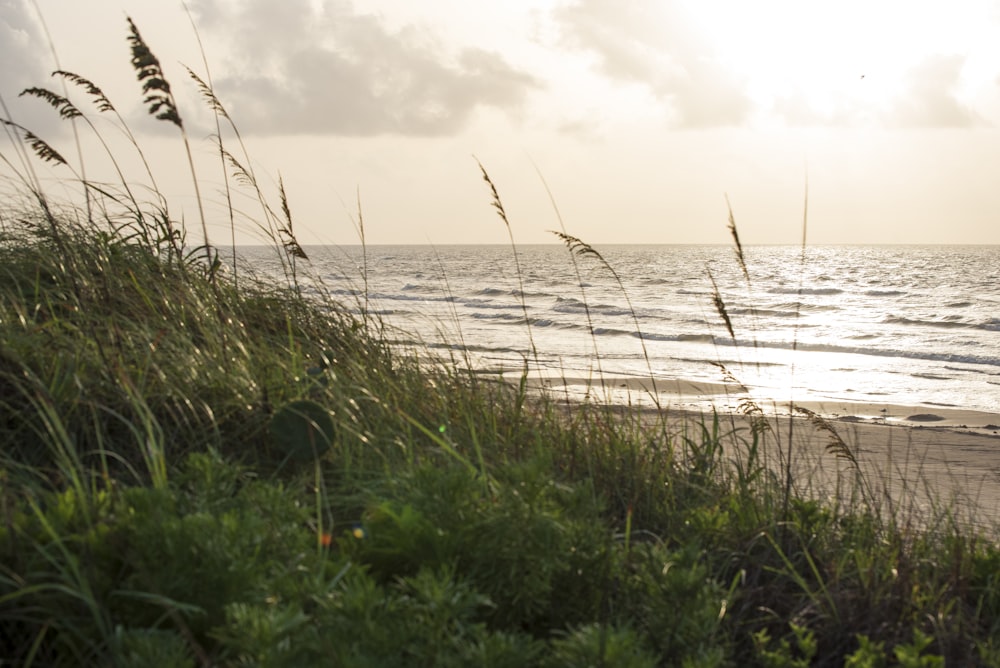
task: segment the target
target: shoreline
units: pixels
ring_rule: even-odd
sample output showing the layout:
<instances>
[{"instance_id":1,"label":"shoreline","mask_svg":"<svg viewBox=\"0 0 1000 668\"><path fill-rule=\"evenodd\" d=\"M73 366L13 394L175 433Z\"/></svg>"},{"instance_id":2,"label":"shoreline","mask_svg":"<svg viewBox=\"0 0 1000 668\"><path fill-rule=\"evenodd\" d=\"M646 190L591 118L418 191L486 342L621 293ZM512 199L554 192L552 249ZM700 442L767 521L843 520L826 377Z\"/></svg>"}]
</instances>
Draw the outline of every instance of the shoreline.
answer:
<instances>
[{"instance_id":1,"label":"shoreline","mask_svg":"<svg viewBox=\"0 0 1000 668\"><path fill-rule=\"evenodd\" d=\"M869 503L898 520L927 525L947 519L1000 535L1000 414L951 407L840 401L796 401L793 406L807 409L829 428L816 426L814 418L804 413L793 414L791 401L757 402L771 428L762 439L765 465L775 474L784 474L785 452L793 452L793 484L797 491L843 504L858 502L859 478ZM750 398L739 386L681 379L656 383L660 408L651 399L649 378L605 377L603 384L584 378L533 378L529 378L528 386L570 404L590 399L638 409L651 426L664 419L679 433L693 421L698 423L714 413L732 425L735 434L749 435L750 420L739 411L740 402ZM831 431L853 451L858 467L829 451Z\"/></svg>"},{"instance_id":2,"label":"shoreline","mask_svg":"<svg viewBox=\"0 0 1000 668\"><path fill-rule=\"evenodd\" d=\"M929 404L910 405L897 403L830 399L785 400L753 398L736 384L685 379L655 379L655 387L662 409L689 412L710 412L714 409L721 414L737 413L741 403L752 399L768 416L793 417L793 407L803 408L831 421L847 423L907 427L917 429L941 430L1000 437L1000 413ZM554 377L529 377L528 385L536 389L544 389L554 396L564 395L581 399L589 395L595 399L607 398L617 404L656 408L652 398L653 382L649 378L625 376L606 376L603 381L579 377Z\"/></svg>"}]
</instances>

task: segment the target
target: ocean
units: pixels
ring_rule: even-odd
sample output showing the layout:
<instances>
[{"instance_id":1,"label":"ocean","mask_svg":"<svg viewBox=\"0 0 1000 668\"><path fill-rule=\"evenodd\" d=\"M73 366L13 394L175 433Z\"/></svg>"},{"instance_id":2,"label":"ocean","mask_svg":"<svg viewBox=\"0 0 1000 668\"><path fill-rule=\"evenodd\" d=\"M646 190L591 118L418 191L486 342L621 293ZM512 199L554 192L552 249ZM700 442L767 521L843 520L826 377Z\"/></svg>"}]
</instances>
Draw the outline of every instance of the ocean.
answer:
<instances>
[{"instance_id":1,"label":"ocean","mask_svg":"<svg viewBox=\"0 0 1000 668\"><path fill-rule=\"evenodd\" d=\"M744 248L746 274L732 246L613 245L595 247L601 256L572 254L564 245L550 245L510 246L329 246L306 248L314 290L323 291L348 308L386 325L393 341L488 371L520 372L527 365L530 375L551 378L653 378L661 388L683 381L728 386L720 395L696 397L701 403L734 402L744 388L757 402L866 402L918 407L952 407L1000 414L1000 246L756 246ZM241 253L259 273L279 271L274 249L242 248ZM731 326L721 317L715 296L720 297ZM642 391L615 399L642 401Z\"/></svg>"}]
</instances>

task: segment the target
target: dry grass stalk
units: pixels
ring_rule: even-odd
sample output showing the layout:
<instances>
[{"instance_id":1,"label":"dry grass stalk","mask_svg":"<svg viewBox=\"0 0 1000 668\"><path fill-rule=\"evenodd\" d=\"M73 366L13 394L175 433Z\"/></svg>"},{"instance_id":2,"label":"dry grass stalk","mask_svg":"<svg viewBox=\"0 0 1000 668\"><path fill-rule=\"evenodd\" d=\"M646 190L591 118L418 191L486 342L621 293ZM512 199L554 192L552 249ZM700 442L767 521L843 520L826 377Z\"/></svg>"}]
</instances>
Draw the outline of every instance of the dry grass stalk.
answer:
<instances>
[{"instance_id":1,"label":"dry grass stalk","mask_svg":"<svg viewBox=\"0 0 1000 668\"><path fill-rule=\"evenodd\" d=\"M540 368L539 358L532 331L531 323L526 304L523 277L516 245L509 220L495 184L482 164L478 159L476 161L483 178L490 190L492 198L491 204L505 225L512 249L519 286L520 301L527 329L532 355L536 363L536 367Z\"/></svg>"},{"instance_id":2,"label":"dry grass stalk","mask_svg":"<svg viewBox=\"0 0 1000 668\"><path fill-rule=\"evenodd\" d=\"M830 421L811 410L801 406L794 406L795 411L806 416L816 429L825 433L830 437L825 447L826 451L841 459L848 461L854 469L860 470L860 465L855 453L848 443L842 438Z\"/></svg>"},{"instance_id":3,"label":"dry grass stalk","mask_svg":"<svg viewBox=\"0 0 1000 668\"><path fill-rule=\"evenodd\" d=\"M732 322L714 276L709 268L705 268L712 285L712 300L717 312L721 317L732 340L735 342L736 338Z\"/></svg>"},{"instance_id":4,"label":"dry grass stalk","mask_svg":"<svg viewBox=\"0 0 1000 668\"><path fill-rule=\"evenodd\" d=\"M62 78L84 89L90 96L94 98L95 105L99 112L112 112L117 113L117 111L110 101L101 89L88 79L74 73L63 70L57 70L51 75Z\"/></svg>"},{"instance_id":5,"label":"dry grass stalk","mask_svg":"<svg viewBox=\"0 0 1000 668\"><path fill-rule=\"evenodd\" d=\"M149 105L149 113L158 119L170 122L183 130L183 123L169 84L165 77L159 61L146 44L133 21L127 17L130 34L128 39L132 54L131 63L142 86L143 92L146 96L142 102Z\"/></svg>"},{"instance_id":6,"label":"dry grass stalk","mask_svg":"<svg viewBox=\"0 0 1000 668\"><path fill-rule=\"evenodd\" d=\"M731 205L727 195L726 200L728 215L728 222L727 227L733 239L738 263L749 286L750 282L750 278L742 244L740 240Z\"/></svg>"},{"instance_id":7,"label":"dry grass stalk","mask_svg":"<svg viewBox=\"0 0 1000 668\"><path fill-rule=\"evenodd\" d=\"M658 408L660 405L657 387L644 337L639 323L637 314L622 280L619 274L607 261L599 251L580 239L564 232L549 230L561 239L570 251L577 256L594 258L612 275L626 301L636 329L636 334L640 342L652 385L652 398ZM589 322L589 308L588 310L588 324Z\"/></svg>"},{"instance_id":8,"label":"dry grass stalk","mask_svg":"<svg viewBox=\"0 0 1000 668\"><path fill-rule=\"evenodd\" d=\"M24 140L40 159L45 162L52 162L69 167L67 162L63 156L42 139L23 126L10 120L0 119L0 123L8 127L10 127L22 133Z\"/></svg>"}]
</instances>

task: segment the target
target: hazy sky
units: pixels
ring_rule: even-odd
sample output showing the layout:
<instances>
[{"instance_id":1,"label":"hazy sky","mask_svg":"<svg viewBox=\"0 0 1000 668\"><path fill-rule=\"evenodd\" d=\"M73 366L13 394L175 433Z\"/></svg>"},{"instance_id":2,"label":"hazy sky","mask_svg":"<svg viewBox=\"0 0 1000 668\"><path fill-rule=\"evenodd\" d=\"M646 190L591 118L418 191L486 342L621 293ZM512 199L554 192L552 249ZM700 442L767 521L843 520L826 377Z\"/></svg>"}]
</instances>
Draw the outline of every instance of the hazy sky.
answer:
<instances>
[{"instance_id":1,"label":"hazy sky","mask_svg":"<svg viewBox=\"0 0 1000 668\"><path fill-rule=\"evenodd\" d=\"M498 187L518 243L557 241L546 231L560 226L544 185L547 181L568 231L591 243L726 243L727 194L745 243L797 243L801 240L805 183L809 186L808 239L810 243L1000 243L1000 1L610 0L189 0L218 95L241 129L259 178L276 206L278 174L284 182L302 243L355 243L356 198L360 191L368 243L502 243L508 241L474 159L482 161ZM173 127L147 118L129 61L126 15L133 18L172 82L196 153L213 235L226 239L221 167L213 157L214 122L180 64L206 75L194 32L182 5L169 0L37 0L62 67L88 77L105 90L145 146L161 188L176 197L173 212L191 222L197 219L184 154ZM14 119L75 156L67 126L41 101L16 97L28 85L62 88L47 74L56 67L32 2L0 0L0 92ZM98 129L112 139L119 136L110 119L93 112ZM87 143L91 174L100 172L99 146ZM261 216L245 196L236 205L252 220ZM84 108L88 98L73 90L72 97ZM223 133L228 148L239 153L231 135ZM144 181L137 164L129 169L136 181Z\"/></svg>"}]
</instances>

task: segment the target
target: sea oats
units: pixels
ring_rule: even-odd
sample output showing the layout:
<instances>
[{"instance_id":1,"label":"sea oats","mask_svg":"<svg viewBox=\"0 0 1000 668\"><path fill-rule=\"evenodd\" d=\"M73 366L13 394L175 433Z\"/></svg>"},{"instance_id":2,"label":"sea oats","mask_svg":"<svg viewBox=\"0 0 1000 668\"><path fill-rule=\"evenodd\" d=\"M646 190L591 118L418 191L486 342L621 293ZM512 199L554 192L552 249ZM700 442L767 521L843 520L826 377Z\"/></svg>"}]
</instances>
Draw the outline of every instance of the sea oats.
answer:
<instances>
[{"instance_id":1,"label":"sea oats","mask_svg":"<svg viewBox=\"0 0 1000 668\"><path fill-rule=\"evenodd\" d=\"M142 90L146 96L142 102L149 105L149 113L159 119L173 123L179 128L183 128L183 123L178 110L170 85L166 79L158 60L145 42L131 18L127 18L130 34L128 39L131 49L131 62L139 80L142 84Z\"/></svg>"},{"instance_id":2,"label":"sea oats","mask_svg":"<svg viewBox=\"0 0 1000 668\"><path fill-rule=\"evenodd\" d=\"M55 93L47 89L38 87L33 87L23 90L19 95L38 98L50 104L53 108L57 110L61 118L68 120L83 116L82 112L66 98Z\"/></svg>"},{"instance_id":3,"label":"sea oats","mask_svg":"<svg viewBox=\"0 0 1000 668\"><path fill-rule=\"evenodd\" d=\"M53 162L57 164L68 166L67 162L60 153L50 146L49 144L29 130L21 125L5 119L0 119L0 123L6 126L18 130L22 135L24 140L40 159L46 162Z\"/></svg>"},{"instance_id":4,"label":"sea oats","mask_svg":"<svg viewBox=\"0 0 1000 668\"><path fill-rule=\"evenodd\" d=\"M60 77L84 89L93 98L99 112L113 112L117 113L115 108L101 89L88 79L74 73L62 70L57 70L52 73L52 76Z\"/></svg>"}]
</instances>

